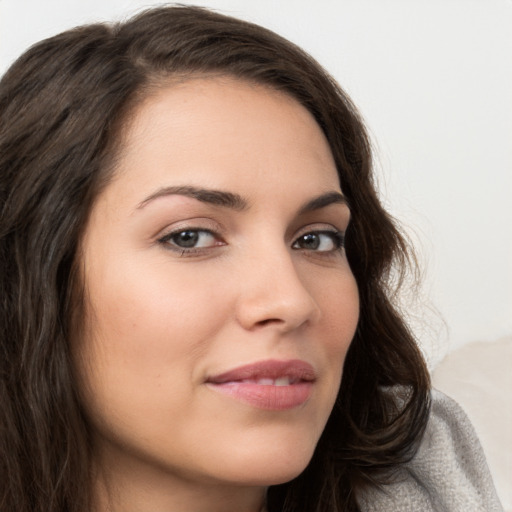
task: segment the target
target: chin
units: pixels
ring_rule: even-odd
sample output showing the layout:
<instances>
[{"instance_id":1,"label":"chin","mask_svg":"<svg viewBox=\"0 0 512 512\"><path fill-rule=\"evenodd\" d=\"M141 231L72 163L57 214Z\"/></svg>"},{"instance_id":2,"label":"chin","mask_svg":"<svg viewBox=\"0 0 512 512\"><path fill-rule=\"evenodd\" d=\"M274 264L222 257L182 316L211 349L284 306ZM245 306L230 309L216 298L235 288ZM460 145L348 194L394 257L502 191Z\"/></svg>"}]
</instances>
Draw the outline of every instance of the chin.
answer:
<instances>
[{"instance_id":1,"label":"chin","mask_svg":"<svg viewBox=\"0 0 512 512\"><path fill-rule=\"evenodd\" d=\"M295 446L285 447L276 445L251 454L245 453L243 457L238 457L228 466L224 466L225 473L232 473L226 475L227 479L232 479L241 485L262 486L269 486L276 485L288 482L292 480L302 473L309 463L313 455L314 447Z\"/></svg>"},{"instance_id":2,"label":"chin","mask_svg":"<svg viewBox=\"0 0 512 512\"><path fill-rule=\"evenodd\" d=\"M300 475L305 470L311 459L309 459L300 464L295 464L291 465L286 463L282 464L278 464L271 468L268 467L264 469L261 478L256 478L253 485L264 486L272 486L286 483L291 481Z\"/></svg>"}]
</instances>

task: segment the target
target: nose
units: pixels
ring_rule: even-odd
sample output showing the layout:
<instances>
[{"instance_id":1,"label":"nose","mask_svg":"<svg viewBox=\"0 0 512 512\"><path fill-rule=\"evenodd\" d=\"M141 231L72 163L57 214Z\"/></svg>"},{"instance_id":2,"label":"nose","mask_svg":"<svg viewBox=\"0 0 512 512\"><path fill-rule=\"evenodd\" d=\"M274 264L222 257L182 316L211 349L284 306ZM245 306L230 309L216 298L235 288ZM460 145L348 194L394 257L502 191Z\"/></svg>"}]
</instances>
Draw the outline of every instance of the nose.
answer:
<instances>
[{"instance_id":1,"label":"nose","mask_svg":"<svg viewBox=\"0 0 512 512\"><path fill-rule=\"evenodd\" d=\"M240 291L236 307L236 314L238 322L247 330L252 330L264 327L272 327L283 333L292 331L308 323L317 321L320 316L320 309L315 299L306 286L304 279L293 260L294 256L284 247L282 251L251 258L251 262L244 268L248 269L240 277L239 287Z\"/></svg>"}]
</instances>

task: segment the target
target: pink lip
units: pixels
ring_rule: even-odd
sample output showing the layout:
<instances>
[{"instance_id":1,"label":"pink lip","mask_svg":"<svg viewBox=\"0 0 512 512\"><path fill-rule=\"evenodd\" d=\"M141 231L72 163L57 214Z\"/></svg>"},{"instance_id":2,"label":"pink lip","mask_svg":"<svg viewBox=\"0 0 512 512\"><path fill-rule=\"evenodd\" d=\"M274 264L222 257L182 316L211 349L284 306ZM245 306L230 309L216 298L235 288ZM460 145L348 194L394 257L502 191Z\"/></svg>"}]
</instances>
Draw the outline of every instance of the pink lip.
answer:
<instances>
[{"instance_id":1,"label":"pink lip","mask_svg":"<svg viewBox=\"0 0 512 512\"><path fill-rule=\"evenodd\" d=\"M242 366L208 378L206 383L211 389L261 409L272 410L286 410L302 405L307 401L311 394L316 377L316 373L314 369L309 363L298 360L281 361L277 360L268 360ZM281 379L280 384L257 382L263 379L275 381ZM289 384L282 385L283 379L289 379Z\"/></svg>"}]
</instances>

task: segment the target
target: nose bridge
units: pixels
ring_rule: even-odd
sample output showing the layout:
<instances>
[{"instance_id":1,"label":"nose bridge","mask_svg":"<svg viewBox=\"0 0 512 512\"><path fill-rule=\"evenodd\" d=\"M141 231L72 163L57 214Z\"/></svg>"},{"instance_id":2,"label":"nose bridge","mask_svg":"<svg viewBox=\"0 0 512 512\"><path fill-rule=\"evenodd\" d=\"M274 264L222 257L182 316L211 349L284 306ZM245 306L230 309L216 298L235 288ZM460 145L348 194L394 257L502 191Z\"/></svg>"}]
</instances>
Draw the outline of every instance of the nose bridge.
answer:
<instances>
[{"instance_id":1,"label":"nose bridge","mask_svg":"<svg viewBox=\"0 0 512 512\"><path fill-rule=\"evenodd\" d=\"M252 252L240 282L240 290L237 310L238 320L245 328L250 329L260 326L271 325L278 327L282 331L292 330L318 317L320 311L315 300L299 272L292 250L282 241L277 247L275 243L264 247L257 251Z\"/></svg>"}]
</instances>

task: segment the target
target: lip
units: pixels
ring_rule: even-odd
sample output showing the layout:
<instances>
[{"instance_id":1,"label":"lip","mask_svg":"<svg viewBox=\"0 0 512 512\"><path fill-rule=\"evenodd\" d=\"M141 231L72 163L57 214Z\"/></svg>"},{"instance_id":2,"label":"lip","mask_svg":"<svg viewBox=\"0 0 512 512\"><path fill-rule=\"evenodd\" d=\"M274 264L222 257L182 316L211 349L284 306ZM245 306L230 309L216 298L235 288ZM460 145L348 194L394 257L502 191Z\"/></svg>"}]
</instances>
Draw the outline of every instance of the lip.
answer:
<instances>
[{"instance_id":1,"label":"lip","mask_svg":"<svg viewBox=\"0 0 512 512\"><path fill-rule=\"evenodd\" d=\"M302 405L309 399L316 379L316 373L311 364L300 360L267 360L241 366L220 374L209 377L206 381L207 386L215 391L260 409L277 411L291 409Z\"/></svg>"}]
</instances>

